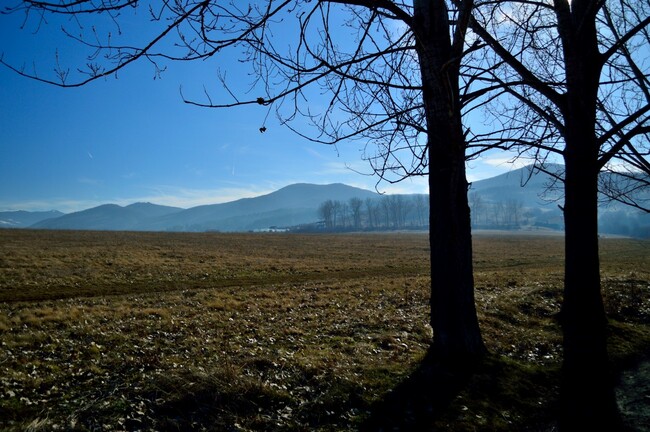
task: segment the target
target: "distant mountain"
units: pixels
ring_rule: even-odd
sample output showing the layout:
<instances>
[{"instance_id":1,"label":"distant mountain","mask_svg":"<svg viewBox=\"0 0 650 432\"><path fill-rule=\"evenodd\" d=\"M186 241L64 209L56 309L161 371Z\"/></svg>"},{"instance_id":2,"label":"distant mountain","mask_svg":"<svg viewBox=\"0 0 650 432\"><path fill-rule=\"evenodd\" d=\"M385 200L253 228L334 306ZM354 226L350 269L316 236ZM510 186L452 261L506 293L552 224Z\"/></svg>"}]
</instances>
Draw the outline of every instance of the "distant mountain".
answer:
<instances>
[{"instance_id":1,"label":"distant mountain","mask_svg":"<svg viewBox=\"0 0 650 432\"><path fill-rule=\"evenodd\" d=\"M353 197L364 198L379 196L374 192L341 184L320 185L308 184L293 184L272 193L258 197L242 199L226 203L194 207L186 210L149 204L138 203L125 207L109 204L51 219L34 224L32 228L49 229L118 230L176 231L245 231L263 229L273 226L290 226L315 222L318 218L317 211L320 204L328 199L346 201Z\"/></svg>"},{"instance_id":2,"label":"distant mountain","mask_svg":"<svg viewBox=\"0 0 650 432\"><path fill-rule=\"evenodd\" d=\"M546 173L535 171L531 172L531 167L524 167L497 176L472 183L470 187L469 194L476 193L483 198L492 202L514 200L521 202L526 207L557 207L557 202L562 199L562 183L555 184L553 178ZM562 167L558 165L549 167L554 172L561 172Z\"/></svg>"},{"instance_id":3,"label":"distant mountain","mask_svg":"<svg viewBox=\"0 0 650 432\"><path fill-rule=\"evenodd\" d=\"M70 214L50 213L29 216L38 220L30 227L46 229L168 231L218 231L229 232L263 230L272 227L293 227L301 225L314 229L328 225L318 213L319 207L327 200L336 201L340 206L328 229L426 229L428 218L427 197L422 195L380 195L374 192L341 184L320 185L308 184L293 184L266 195L224 203L183 209L146 203L137 203L125 207L109 204ZM488 229L563 229L563 215L560 207L563 203L562 184L555 185L551 176L536 171L532 176L529 168L523 168L491 178L472 183L469 192L473 227ZM600 208L600 232L650 238L650 215L619 203L610 203ZM360 198L364 203L358 220L354 221L349 203L351 198ZM27 222L16 222L19 218L1 218L8 213L0 213L0 222L12 221L14 227L30 226ZM606 179L618 185L616 176L609 174ZM643 197L650 202L650 193L645 190ZM557 171L561 172L562 166L556 166Z\"/></svg>"},{"instance_id":4,"label":"distant mountain","mask_svg":"<svg viewBox=\"0 0 650 432\"><path fill-rule=\"evenodd\" d=\"M475 182L470 186L469 195L474 228L499 228L506 229L518 226L527 226L563 230L563 216L560 206L564 206L563 184L555 181L552 176L535 170L531 173L531 167L524 167L495 177ZM609 200L601 193L601 205L599 209L599 231L604 234L614 234L638 237L650 237L650 214L618 202ZM630 190L628 179L620 174L612 173L603 173L600 179L601 187L611 187ZM634 197L636 201L647 206L650 202L650 189L635 190ZM546 168L562 176L564 167L560 165L551 165Z\"/></svg>"},{"instance_id":5,"label":"distant mountain","mask_svg":"<svg viewBox=\"0 0 650 432\"><path fill-rule=\"evenodd\" d=\"M379 196L374 192L341 184L318 185L301 183L287 186L269 194L251 198L246 198L226 203L194 207L179 213L166 216L152 222L150 226L157 230L190 231L204 231L208 230L229 231L246 231L263 229L273 226L292 226L316 221L318 208L326 200L332 200L347 201L355 196L362 199Z\"/></svg>"},{"instance_id":6,"label":"distant mountain","mask_svg":"<svg viewBox=\"0 0 650 432\"><path fill-rule=\"evenodd\" d=\"M41 212L34 212L24 211L20 211L16 211L0 212L0 228L25 228L43 220L60 217L65 214L56 210Z\"/></svg>"},{"instance_id":7,"label":"distant mountain","mask_svg":"<svg viewBox=\"0 0 650 432\"><path fill-rule=\"evenodd\" d=\"M31 228L43 229L118 230L147 230L147 221L182 211L183 209L174 207L162 206L149 203L137 203L124 207L113 204L107 204L81 211L68 214L52 219L43 220L32 225Z\"/></svg>"}]
</instances>

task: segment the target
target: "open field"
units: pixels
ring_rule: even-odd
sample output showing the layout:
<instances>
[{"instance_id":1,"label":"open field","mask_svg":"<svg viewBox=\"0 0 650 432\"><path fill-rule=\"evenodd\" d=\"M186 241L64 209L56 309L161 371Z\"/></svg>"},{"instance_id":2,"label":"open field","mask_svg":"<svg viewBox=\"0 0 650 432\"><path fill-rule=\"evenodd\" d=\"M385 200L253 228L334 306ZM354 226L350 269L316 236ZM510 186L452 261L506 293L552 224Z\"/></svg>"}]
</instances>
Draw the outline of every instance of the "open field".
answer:
<instances>
[{"instance_id":1,"label":"open field","mask_svg":"<svg viewBox=\"0 0 650 432\"><path fill-rule=\"evenodd\" d=\"M491 355L467 377L440 376L425 365L431 332L428 322L428 238L421 234L322 235L145 233L0 230L0 430L377 430L377 424L409 430L422 425L452 430L543 430L552 424L557 394L561 336L557 319L561 299L563 239L561 237L475 235L475 274L480 322ZM610 322L610 352L617 370L629 367L650 350L650 241L603 239L601 243L603 286ZM631 397L621 394L623 411Z\"/></svg>"}]
</instances>

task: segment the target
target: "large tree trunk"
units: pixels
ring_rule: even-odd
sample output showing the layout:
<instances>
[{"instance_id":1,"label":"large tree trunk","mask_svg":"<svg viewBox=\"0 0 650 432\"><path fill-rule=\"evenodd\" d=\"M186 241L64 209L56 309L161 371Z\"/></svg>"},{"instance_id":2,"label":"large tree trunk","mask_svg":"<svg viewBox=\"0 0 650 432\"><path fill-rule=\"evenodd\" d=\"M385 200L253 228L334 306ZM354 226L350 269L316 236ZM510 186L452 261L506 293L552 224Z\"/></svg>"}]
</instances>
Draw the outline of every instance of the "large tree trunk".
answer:
<instances>
[{"instance_id":1,"label":"large tree trunk","mask_svg":"<svg viewBox=\"0 0 650 432\"><path fill-rule=\"evenodd\" d=\"M449 360L466 360L485 353L475 308L470 213L467 196L468 185L465 170L465 140L462 129L458 83L458 60L452 59L452 55L447 8L444 0L422 1L415 0L414 5L414 24L422 79L424 104L426 112L429 166L431 273L431 323L434 335L433 348L439 358Z\"/></svg>"},{"instance_id":2,"label":"large tree trunk","mask_svg":"<svg viewBox=\"0 0 650 432\"><path fill-rule=\"evenodd\" d=\"M449 144L430 141L430 166L429 181L431 201L430 212L431 284L431 323L434 334L434 352L442 358L454 360L468 359L483 354L485 350L480 331L475 306L472 255L472 245L469 208L467 200L467 182L465 177L464 158L445 158L440 155L440 148Z\"/></svg>"},{"instance_id":3,"label":"large tree trunk","mask_svg":"<svg viewBox=\"0 0 650 432\"><path fill-rule=\"evenodd\" d=\"M566 104L563 108L565 121L565 206L564 210L565 228L565 281L562 319L564 356L562 376L560 428L565 431L586 430L620 430L620 419L616 403L606 344L607 323L601 294L597 224L598 208L598 145L596 137L596 108L601 66L595 24L596 7L593 0L573 0L570 14L558 9L558 22L564 50L567 85Z\"/></svg>"},{"instance_id":4,"label":"large tree trunk","mask_svg":"<svg viewBox=\"0 0 650 432\"><path fill-rule=\"evenodd\" d=\"M575 157L566 156L565 203L565 282L562 318L564 357L562 375L561 402L561 429L566 431L583 430L618 430L620 423L615 397L606 344L607 323L601 295L598 248L597 219L597 169L594 163L578 155Z\"/></svg>"}]
</instances>

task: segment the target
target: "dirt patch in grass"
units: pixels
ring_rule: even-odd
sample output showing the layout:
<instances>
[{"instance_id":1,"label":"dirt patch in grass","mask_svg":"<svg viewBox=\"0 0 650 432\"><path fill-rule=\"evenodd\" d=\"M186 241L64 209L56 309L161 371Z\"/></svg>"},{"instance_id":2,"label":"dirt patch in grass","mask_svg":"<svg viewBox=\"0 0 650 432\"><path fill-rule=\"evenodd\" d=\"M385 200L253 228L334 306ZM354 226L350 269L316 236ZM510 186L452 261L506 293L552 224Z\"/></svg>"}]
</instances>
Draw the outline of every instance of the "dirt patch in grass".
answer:
<instances>
[{"instance_id":1,"label":"dirt patch in grass","mask_svg":"<svg viewBox=\"0 0 650 432\"><path fill-rule=\"evenodd\" d=\"M344 235L320 236L129 233L85 233L0 230L0 430L376 430L378 425L463 430L540 430L552 423L557 395L561 335L557 320L562 288L562 239L552 238L480 237L475 240L477 302L483 334L491 354L485 362L472 366L472 374L444 375L426 359L431 333L429 318L428 238L424 235ZM611 323L610 351L616 368L630 367L650 346L649 243L618 239L602 241L603 290Z\"/></svg>"}]
</instances>

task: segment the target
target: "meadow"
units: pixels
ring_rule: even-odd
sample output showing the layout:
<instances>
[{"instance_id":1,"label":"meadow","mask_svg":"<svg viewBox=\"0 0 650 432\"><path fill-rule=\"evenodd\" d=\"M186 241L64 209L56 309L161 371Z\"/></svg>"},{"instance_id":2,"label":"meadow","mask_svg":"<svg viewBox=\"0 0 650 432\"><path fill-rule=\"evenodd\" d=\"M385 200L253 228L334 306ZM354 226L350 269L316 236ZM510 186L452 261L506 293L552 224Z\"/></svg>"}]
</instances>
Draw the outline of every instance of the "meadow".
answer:
<instances>
[{"instance_id":1,"label":"meadow","mask_svg":"<svg viewBox=\"0 0 650 432\"><path fill-rule=\"evenodd\" d=\"M289 234L149 233L0 230L0 430L204 430L227 431L272 430L302 431L379 430L426 428L444 430L550 430L556 409L561 359L561 334L558 321L562 290L563 238L558 236L479 234L474 235L476 298L482 331L490 354L467 375L446 376L428 365L427 349L432 336L429 320L428 236L415 233L305 235ZM629 370L650 351L650 242L630 239L601 239L603 293L610 322L609 348L614 371ZM639 424L633 398L622 385L618 400L629 424Z\"/></svg>"}]
</instances>

